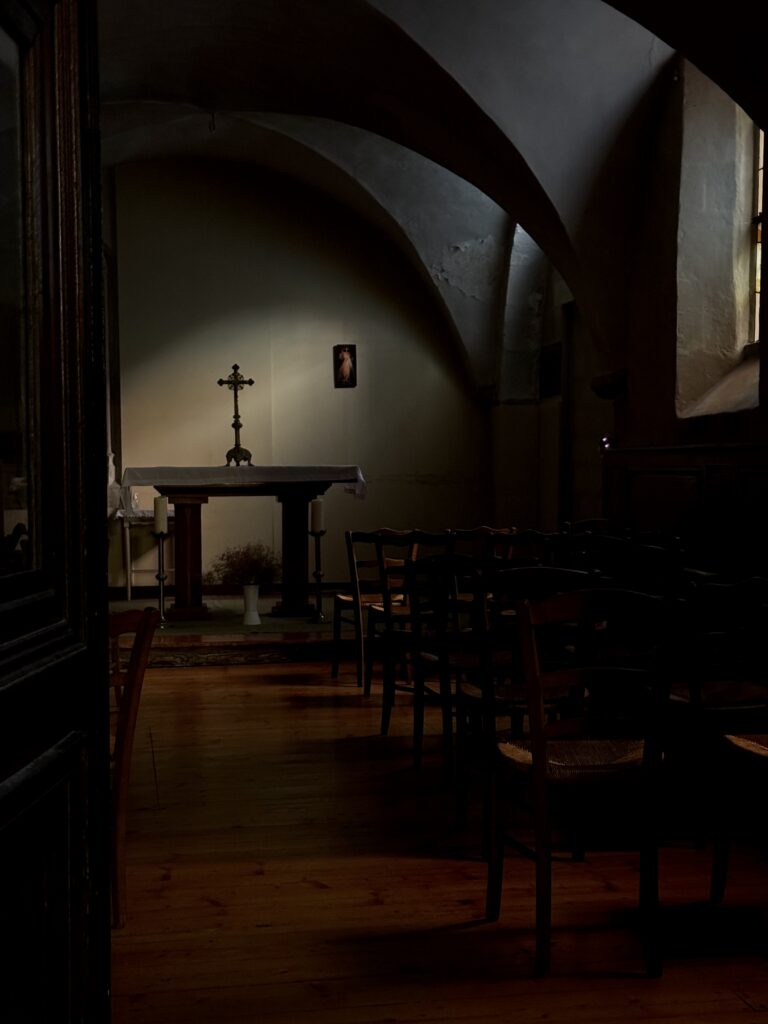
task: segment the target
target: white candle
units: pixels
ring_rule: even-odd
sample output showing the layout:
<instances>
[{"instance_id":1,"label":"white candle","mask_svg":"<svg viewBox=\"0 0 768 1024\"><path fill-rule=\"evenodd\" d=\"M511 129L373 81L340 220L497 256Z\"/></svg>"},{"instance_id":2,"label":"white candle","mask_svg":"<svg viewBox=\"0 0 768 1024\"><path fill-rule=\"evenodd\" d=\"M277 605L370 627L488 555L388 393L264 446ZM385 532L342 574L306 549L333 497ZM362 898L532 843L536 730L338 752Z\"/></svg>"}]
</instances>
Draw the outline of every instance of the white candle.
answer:
<instances>
[{"instance_id":1,"label":"white candle","mask_svg":"<svg viewBox=\"0 0 768 1024\"><path fill-rule=\"evenodd\" d=\"M324 528L323 523L323 500L319 498L311 500L310 507L311 532L316 533L322 532Z\"/></svg>"},{"instance_id":2,"label":"white candle","mask_svg":"<svg viewBox=\"0 0 768 1024\"><path fill-rule=\"evenodd\" d=\"M167 496L154 497L154 532L158 534L168 534L168 500Z\"/></svg>"}]
</instances>

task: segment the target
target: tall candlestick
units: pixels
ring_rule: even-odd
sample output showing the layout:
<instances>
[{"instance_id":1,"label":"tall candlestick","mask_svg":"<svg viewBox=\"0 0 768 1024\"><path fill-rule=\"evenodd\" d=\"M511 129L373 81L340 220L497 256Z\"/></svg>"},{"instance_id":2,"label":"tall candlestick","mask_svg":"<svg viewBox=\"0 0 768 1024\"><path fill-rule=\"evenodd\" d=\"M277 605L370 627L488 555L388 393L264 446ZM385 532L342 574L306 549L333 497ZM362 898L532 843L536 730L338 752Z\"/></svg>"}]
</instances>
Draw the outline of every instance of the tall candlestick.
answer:
<instances>
[{"instance_id":1,"label":"tall candlestick","mask_svg":"<svg viewBox=\"0 0 768 1024\"><path fill-rule=\"evenodd\" d=\"M154 532L158 534L168 534L168 500L167 496L159 496L154 498Z\"/></svg>"},{"instance_id":2,"label":"tall candlestick","mask_svg":"<svg viewBox=\"0 0 768 1024\"><path fill-rule=\"evenodd\" d=\"M310 533L320 533L324 530L323 519L323 500L318 498L311 500L310 507Z\"/></svg>"}]
</instances>

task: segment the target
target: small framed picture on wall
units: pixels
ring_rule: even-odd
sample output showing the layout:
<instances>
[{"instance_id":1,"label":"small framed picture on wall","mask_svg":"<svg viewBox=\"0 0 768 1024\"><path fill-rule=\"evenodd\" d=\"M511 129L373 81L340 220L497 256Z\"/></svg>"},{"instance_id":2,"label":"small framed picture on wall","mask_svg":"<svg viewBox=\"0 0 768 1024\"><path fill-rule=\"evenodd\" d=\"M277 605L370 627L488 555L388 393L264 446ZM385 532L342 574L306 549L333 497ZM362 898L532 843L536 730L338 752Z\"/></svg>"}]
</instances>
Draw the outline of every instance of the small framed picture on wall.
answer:
<instances>
[{"instance_id":1,"label":"small framed picture on wall","mask_svg":"<svg viewBox=\"0 0 768 1024\"><path fill-rule=\"evenodd\" d=\"M334 382L335 388L351 388L357 385L357 368L356 345L340 344L333 346L333 362Z\"/></svg>"}]
</instances>

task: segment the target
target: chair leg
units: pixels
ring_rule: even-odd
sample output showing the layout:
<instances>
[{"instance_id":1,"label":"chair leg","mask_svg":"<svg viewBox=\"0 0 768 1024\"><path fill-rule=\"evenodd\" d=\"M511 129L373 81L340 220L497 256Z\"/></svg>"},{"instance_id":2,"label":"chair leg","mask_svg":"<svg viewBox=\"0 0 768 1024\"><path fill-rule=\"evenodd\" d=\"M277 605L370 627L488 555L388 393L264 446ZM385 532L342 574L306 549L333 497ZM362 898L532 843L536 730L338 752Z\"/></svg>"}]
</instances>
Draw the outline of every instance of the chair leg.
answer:
<instances>
[{"instance_id":1,"label":"chair leg","mask_svg":"<svg viewBox=\"0 0 768 1024\"><path fill-rule=\"evenodd\" d=\"M661 950L659 920L659 890L658 845L653 836L644 841L641 851L640 880L640 914L646 965L646 972L649 977L661 977L663 963Z\"/></svg>"},{"instance_id":2,"label":"chair leg","mask_svg":"<svg viewBox=\"0 0 768 1024\"><path fill-rule=\"evenodd\" d=\"M713 848L712 871L710 887L710 903L718 905L724 901L729 862L729 844L727 838L724 834L716 837Z\"/></svg>"},{"instance_id":3,"label":"chair leg","mask_svg":"<svg viewBox=\"0 0 768 1024\"><path fill-rule=\"evenodd\" d=\"M456 684L455 736L454 759L453 769L456 788L456 803L457 827L461 829L467 827L471 795L472 768L475 758L478 728L477 723L477 709L472 700L468 700L462 695L459 679ZM483 803L481 828L485 834L490 827L492 813L489 798ZM488 860L489 843L484 842L483 851L483 859ZM487 755L492 758L495 753L495 743ZM484 765L480 766L485 780ZM481 757L486 756L485 751L481 749Z\"/></svg>"},{"instance_id":4,"label":"chair leg","mask_svg":"<svg viewBox=\"0 0 768 1024\"><path fill-rule=\"evenodd\" d=\"M442 668L440 674L440 689L443 761L446 774L449 779L453 776L454 764L454 703L451 685L451 672L446 668Z\"/></svg>"},{"instance_id":5,"label":"chair leg","mask_svg":"<svg viewBox=\"0 0 768 1024\"><path fill-rule=\"evenodd\" d=\"M332 650L331 679L338 679L340 659L341 633L341 603L335 598L333 608L333 627Z\"/></svg>"},{"instance_id":6,"label":"chair leg","mask_svg":"<svg viewBox=\"0 0 768 1024\"><path fill-rule=\"evenodd\" d=\"M464 706L459 687L457 686L455 749L454 764L454 774L456 790L456 823L459 830L466 828L468 817L469 789L468 780L467 729L466 710Z\"/></svg>"},{"instance_id":7,"label":"chair leg","mask_svg":"<svg viewBox=\"0 0 768 1024\"><path fill-rule=\"evenodd\" d=\"M353 609L352 617L354 628L354 658L355 670L357 674L357 685L362 687L362 680L364 678L366 659L366 636L364 626L362 622L362 609L357 607Z\"/></svg>"},{"instance_id":8,"label":"chair leg","mask_svg":"<svg viewBox=\"0 0 768 1024\"><path fill-rule=\"evenodd\" d=\"M422 762L424 729L425 705L425 695L423 669L417 662L413 667L412 675L413 681L413 747L414 767L419 768Z\"/></svg>"},{"instance_id":9,"label":"chair leg","mask_svg":"<svg viewBox=\"0 0 768 1024\"><path fill-rule=\"evenodd\" d=\"M721 904L724 899L729 865L730 843L730 804L728 798L727 788L722 781L716 786L715 801L715 818L713 828L713 841L712 864L710 886L710 902L715 905Z\"/></svg>"},{"instance_id":10,"label":"chair leg","mask_svg":"<svg viewBox=\"0 0 768 1024\"><path fill-rule=\"evenodd\" d=\"M536 928L535 973L543 976L549 972L551 956L551 916L552 894L552 857L550 828L537 807L535 832L536 854Z\"/></svg>"},{"instance_id":11,"label":"chair leg","mask_svg":"<svg viewBox=\"0 0 768 1024\"><path fill-rule=\"evenodd\" d=\"M414 768L421 768L422 761L424 756L424 682L419 676L418 672L414 672Z\"/></svg>"},{"instance_id":12,"label":"chair leg","mask_svg":"<svg viewBox=\"0 0 768 1024\"><path fill-rule=\"evenodd\" d=\"M729 760L724 755L724 740L716 758L717 769L714 782L709 791L712 795L710 827L712 839L712 875L710 879L710 902L717 907L725 898L725 888L728 877L731 829L734 820L733 801L736 790Z\"/></svg>"},{"instance_id":13,"label":"chair leg","mask_svg":"<svg viewBox=\"0 0 768 1024\"><path fill-rule=\"evenodd\" d=\"M364 683L365 650L364 637L360 632L359 638L356 642L356 683L358 688L362 688Z\"/></svg>"},{"instance_id":14,"label":"chair leg","mask_svg":"<svg viewBox=\"0 0 768 1024\"><path fill-rule=\"evenodd\" d=\"M640 852L640 875L639 904L642 934L647 976L652 977L661 977L663 966L659 914L660 907L659 892L659 861L658 812L661 801L661 785L659 764L656 764L649 786L644 794L642 833Z\"/></svg>"},{"instance_id":15,"label":"chair leg","mask_svg":"<svg viewBox=\"0 0 768 1024\"><path fill-rule=\"evenodd\" d=\"M495 778L496 768L495 756L496 750L496 717L492 711L486 707L481 711L480 720L480 767L482 774L482 808L481 855L485 860L490 857L494 840L491 829L491 823L493 819L493 805L497 782Z\"/></svg>"},{"instance_id":16,"label":"chair leg","mask_svg":"<svg viewBox=\"0 0 768 1024\"><path fill-rule=\"evenodd\" d=\"M497 783L495 777L495 766L492 759L483 754L484 759L481 764L482 778L482 806L481 829L481 858L488 860L492 854L494 841L493 829L495 792Z\"/></svg>"},{"instance_id":17,"label":"chair leg","mask_svg":"<svg viewBox=\"0 0 768 1024\"><path fill-rule=\"evenodd\" d=\"M373 656L376 641L375 626L373 623L370 611L369 614L364 651L364 697L370 697L372 688ZM361 625L361 635L362 633L362 623Z\"/></svg>"},{"instance_id":18,"label":"chair leg","mask_svg":"<svg viewBox=\"0 0 768 1024\"><path fill-rule=\"evenodd\" d=\"M382 702L381 735L387 735L391 719L392 708L394 704L395 682L395 661L385 653L382 666Z\"/></svg>"},{"instance_id":19,"label":"chair leg","mask_svg":"<svg viewBox=\"0 0 768 1024\"><path fill-rule=\"evenodd\" d=\"M371 695L372 685L372 674L373 668L372 661L372 657L370 653L370 637L367 644L366 642L364 661L364 696L368 697Z\"/></svg>"},{"instance_id":20,"label":"chair leg","mask_svg":"<svg viewBox=\"0 0 768 1024\"><path fill-rule=\"evenodd\" d=\"M488 807L489 819L488 828L491 839L488 860L487 882L485 916L488 921L497 921L500 915L504 864L504 825L502 803L498 779L495 771L491 797Z\"/></svg>"},{"instance_id":21,"label":"chair leg","mask_svg":"<svg viewBox=\"0 0 768 1024\"><path fill-rule=\"evenodd\" d=\"M126 879L125 846L125 822L118 817L113 826L114 830L112 849L111 880L111 928L121 928L125 926L127 914Z\"/></svg>"}]
</instances>

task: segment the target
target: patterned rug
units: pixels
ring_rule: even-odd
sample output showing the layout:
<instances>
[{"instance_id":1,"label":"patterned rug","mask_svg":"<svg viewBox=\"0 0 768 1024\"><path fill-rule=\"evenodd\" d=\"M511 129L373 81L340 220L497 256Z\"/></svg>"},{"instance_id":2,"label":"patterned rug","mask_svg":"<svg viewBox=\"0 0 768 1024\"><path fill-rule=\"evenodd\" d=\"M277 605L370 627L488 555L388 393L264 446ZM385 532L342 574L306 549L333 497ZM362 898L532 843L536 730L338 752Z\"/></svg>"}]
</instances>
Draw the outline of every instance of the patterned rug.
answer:
<instances>
[{"instance_id":1,"label":"patterned rug","mask_svg":"<svg viewBox=\"0 0 768 1024\"><path fill-rule=\"evenodd\" d=\"M315 642L277 643L263 642L227 642L186 643L182 642L155 644L152 649L149 664L150 668L283 663L310 661L331 661L331 645L326 641Z\"/></svg>"},{"instance_id":2,"label":"patterned rug","mask_svg":"<svg viewBox=\"0 0 768 1024\"><path fill-rule=\"evenodd\" d=\"M162 627L156 633L150 657L150 667L174 667L281 663L331 660L332 639L331 606L327 607L325 621L318 623L301 617L284 618L271 615L268 600L260 607L261 625L244 626L242 599L228 598L205 598L209 615L199 620L189 621L174 620L170 611ZM156 603L139 599L131 601L115 601L110 603L110 611ZM351 633L344 629L342 656L352 657Z\"/></svg>"}]
</instances>

